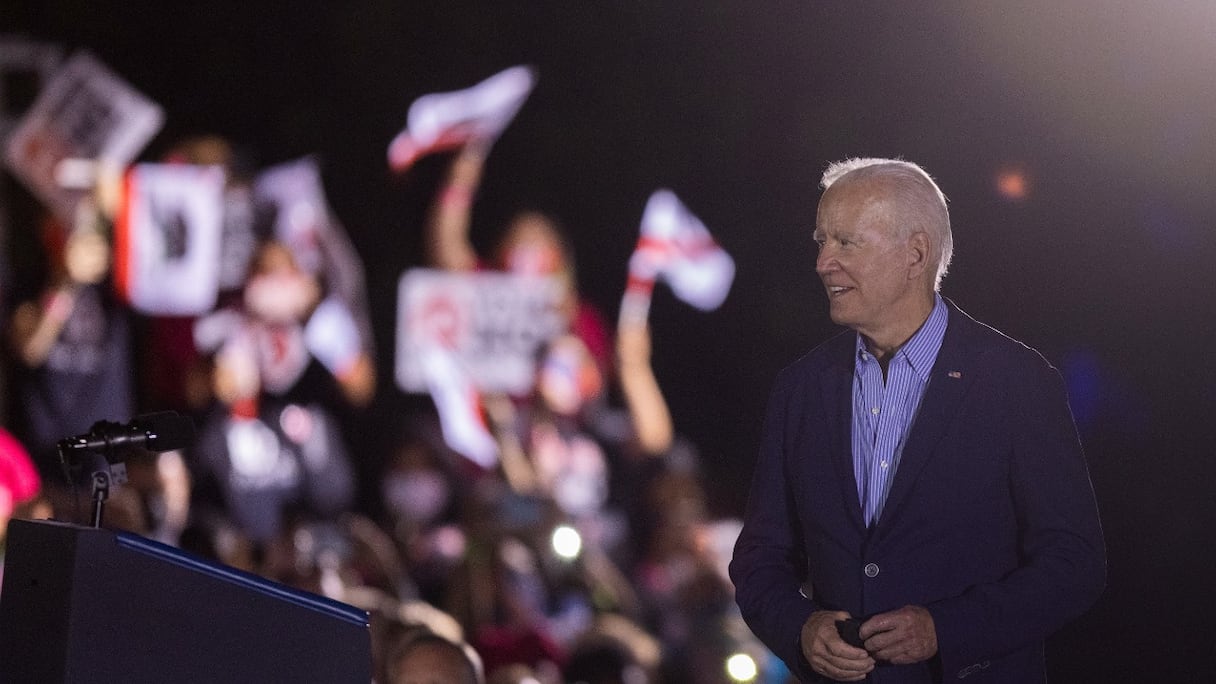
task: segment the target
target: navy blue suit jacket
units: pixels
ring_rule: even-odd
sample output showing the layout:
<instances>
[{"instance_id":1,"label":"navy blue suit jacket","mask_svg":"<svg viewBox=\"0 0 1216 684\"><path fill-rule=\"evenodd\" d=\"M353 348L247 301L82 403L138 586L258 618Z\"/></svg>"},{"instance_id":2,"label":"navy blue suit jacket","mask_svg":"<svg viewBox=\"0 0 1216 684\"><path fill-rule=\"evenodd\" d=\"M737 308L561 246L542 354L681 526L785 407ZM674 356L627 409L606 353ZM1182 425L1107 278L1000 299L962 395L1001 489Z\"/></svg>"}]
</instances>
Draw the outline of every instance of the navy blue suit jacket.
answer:
<instances>
[{"instance_id":1,"label":"navy blue suit jacket","mask_svg":"<svg viewBox=\"0 0 1216 684\"><path fill-rule=\"evenodd\" d=\"M933 617L940 650L929 662L906 666L881 665L869 676L871 682L1036 682L1045 680L1043 639L1094 604L1105 584L1105 551L1091 483L1060 375L1035 351L977 322L950 303L947 331L880 520L870 529L864 524L852 466L851 427L855 334L851 330L832 338L781 372L772 393L745 519L730 568L742 614L754 633L804 681L825 681L810 671L799 645L801 627L812 611L825 608L863 617L909 605L925 606Z\"/></svg>"}]
</instances>

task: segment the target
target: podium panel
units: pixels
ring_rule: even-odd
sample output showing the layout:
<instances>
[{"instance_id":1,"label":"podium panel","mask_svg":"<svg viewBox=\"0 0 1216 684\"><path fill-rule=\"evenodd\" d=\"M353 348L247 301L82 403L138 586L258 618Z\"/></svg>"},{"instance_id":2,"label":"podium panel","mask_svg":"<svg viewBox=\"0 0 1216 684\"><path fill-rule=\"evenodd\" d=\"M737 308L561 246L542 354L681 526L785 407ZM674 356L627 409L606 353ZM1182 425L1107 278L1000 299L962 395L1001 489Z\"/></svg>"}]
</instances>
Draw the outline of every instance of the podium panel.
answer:
<instances>
[{"instance_id":1,"label":"podium panel","mask_svg":"<svg viewBox=\"0 0 1216 684\"><path fill-rule=\"evenodd\" d=\"M48 521L10 521L0 601L0 681L51 683L199 683L284 682L367 683L371 681L371 654L367 612L351 606L282 585L132 534Z\"/></svg>"}]
</instances>

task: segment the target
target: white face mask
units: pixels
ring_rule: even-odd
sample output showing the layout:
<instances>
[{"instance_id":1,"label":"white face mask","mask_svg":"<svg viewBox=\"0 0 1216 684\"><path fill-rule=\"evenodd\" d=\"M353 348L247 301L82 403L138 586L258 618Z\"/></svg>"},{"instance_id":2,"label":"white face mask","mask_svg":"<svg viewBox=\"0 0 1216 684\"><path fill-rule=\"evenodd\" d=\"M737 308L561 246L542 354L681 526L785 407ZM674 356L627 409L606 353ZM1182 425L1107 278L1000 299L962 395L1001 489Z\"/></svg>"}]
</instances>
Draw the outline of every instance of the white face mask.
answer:
<instances>
[{"instance_id":1,"label":"white face mask","mask_svg":"<svg viewBox=\"0 0 1216 684\"><path fill-rule=\"evenodd\" d=\"M560 251L546 245L524 244L513 247L507 252L506 259L507 270L513 273L521 275L539 276L550 275L558 270L560 259Z\"/></svg>"},{"instance_id":2,"label":"white face mask","mask_svg":"<svg viewBox=\"0 0 1216 684\"><path fill-rule=\"evenodd\" d=\"M247 309L256 316L270 323L282 323L302 322L309 309L315 305L319 295L319 288L312 279L302 274L275 274L271 275L258 275L251 278L245 288L244 299Z\"/></svg>"},{"instance_id":3,"label":"white face mask","mask_svg":"<svg viewBox=\"0 0 1216 684\"><path fill-rule=\"evenodd\" d=\"M444 477L438 473L431 471L408 471L390 474L385 479L382 486L382 496L387 507L395 517L413 522L425 524L433 521L442 513L450 498L450 490Z\"/></svg>"}]
</instances>

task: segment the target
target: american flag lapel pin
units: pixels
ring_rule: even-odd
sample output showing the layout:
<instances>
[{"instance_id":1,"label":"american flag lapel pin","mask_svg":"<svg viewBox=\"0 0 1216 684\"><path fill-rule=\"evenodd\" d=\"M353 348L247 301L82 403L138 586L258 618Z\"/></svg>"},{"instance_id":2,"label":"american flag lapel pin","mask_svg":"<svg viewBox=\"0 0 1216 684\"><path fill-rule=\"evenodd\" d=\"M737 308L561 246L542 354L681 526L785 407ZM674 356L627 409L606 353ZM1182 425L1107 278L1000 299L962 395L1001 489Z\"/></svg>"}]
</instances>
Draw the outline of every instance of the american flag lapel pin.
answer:
<instances>
[{"instance_id":1,"label":"american flag lapel pin","mask_svg":"<svg viewBox=\"0 0 1216 684\"><path fill-rule=\"evenodd\" d=\"M947 376L953 379L961 379L962 375L961 371L954 370L947 372Z\"/></svg>"}]
</instances>

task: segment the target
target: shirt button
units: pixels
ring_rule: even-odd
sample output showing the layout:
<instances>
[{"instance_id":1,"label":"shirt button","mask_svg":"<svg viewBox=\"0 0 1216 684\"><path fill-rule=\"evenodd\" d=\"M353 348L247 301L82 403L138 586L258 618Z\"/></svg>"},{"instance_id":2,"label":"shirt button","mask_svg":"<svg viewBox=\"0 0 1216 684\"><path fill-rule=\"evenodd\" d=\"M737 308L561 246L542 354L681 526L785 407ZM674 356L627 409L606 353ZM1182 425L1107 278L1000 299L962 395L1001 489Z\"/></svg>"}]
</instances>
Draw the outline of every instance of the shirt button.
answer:
<instances>
[{"instance_id":1,"label":"shirt button","mask_svg":"<svg viewBox=\"0 0 1216 684\"><path fill-rule=\"evenodd\" d=\"M880 407L872 407L871 409L871 413L877 416L880 412Z\"/></svg>"},{"instance_id":2,"label":"shirt button","mask_svg":"<svg viewBox=\"0 0 1216 684\"><path fill-rule=\"evenodd\" d=\"M872 578L876 577L879 573L880 569L878 565L873 563L868 563L864 568L864 572L867 577Z\"/></svg>"},{"instance_id":3,"label":"shirt button","mask_svg":"<svg viewBox=\"0 0 1216 684\"><path fill-rule=\"evenodd\" d=\"M880 467L885 470L885 469L889 468L889 462L884 460L880 462Z\"/></svg>"}]
</instances>

